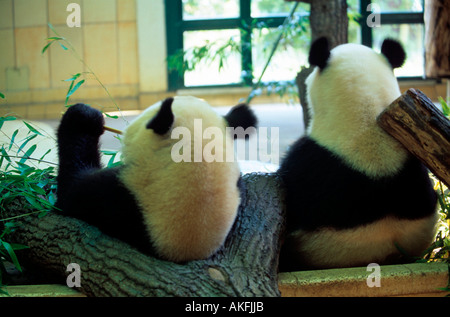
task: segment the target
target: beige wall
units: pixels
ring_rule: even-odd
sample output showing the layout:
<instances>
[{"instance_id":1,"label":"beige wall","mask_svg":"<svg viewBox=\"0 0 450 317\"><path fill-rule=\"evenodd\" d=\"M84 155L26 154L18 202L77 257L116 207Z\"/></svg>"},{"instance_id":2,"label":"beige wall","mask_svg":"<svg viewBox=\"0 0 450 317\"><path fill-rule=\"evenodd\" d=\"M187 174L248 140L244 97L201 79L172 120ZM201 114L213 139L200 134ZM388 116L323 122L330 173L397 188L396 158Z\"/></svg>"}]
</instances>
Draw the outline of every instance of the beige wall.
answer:
<instances>
[{"instance_id":1,"label":"beige wall","mask_svg":"<svg viewBox=\"0 0 450 317\"><path fill-rule=\"evenodd\" d=\"M55 42L45 54L41 53L48 37L55 36L46 24L51 23L60 35L67 38L80 56L94 71L114 98L118 107L122 110L130 110L141 109L172 94L167 92L166 45L164 0L0 0L0 91L6 95L6 99L0 99L0 116L11 113L29 119L44 119L59 118L64 109L64 100L70 83L62 81L73 74L89 71L73 54L64 50ZM116 107L102 87L94 80L92 75L86 74L86 83L71 97L71 103L82 102L97 106L107 111L115 111ZM213 105L232 105L249 94L249 88L179 91L178 94L191 94L205 98ZM428 84L406 83L402 85L402 90L412 87L420 88L431 98L436 100L438 96L445 96L445 84L437 85L433 82ZM81 8L81 28L69 28L65 22L69 14L66 10L68 3L78 3ZM278 97L258 97L253 103L283 102Z\"/></svg>"},{"instance_id":2,"label":"beige wall","mask_svg":"<svg viewBox=\"0 0 450 317\"><path fill-rule=\"evenodd\" d=\"M0 91L6 95L6 99L1 101L0 115L11 112L24 117L34 119L57 118L64 109L64 100L70 83L62 81L77 73L90 71L69 51L65 51L55 42L44 54L40 53L47 42L47 38L55 35L46 24L51 23L59 34L67 39L73 46L77 53L95 73L113 96L121 110L136 109L147 106L140 104L143 98L148 102L154 102L166 93L167 85L165 59L166 53L164 7L164 0L0 0ZM109 100L106 93L92 75L85 74L86 83L72 96L71 102L83 102L97 105L108 111L116 110L114 103ZM81 27L70 28L65 22L69 14L66 10L68 3L78 3L81 8Z\"/></svg>"}]
</instances>

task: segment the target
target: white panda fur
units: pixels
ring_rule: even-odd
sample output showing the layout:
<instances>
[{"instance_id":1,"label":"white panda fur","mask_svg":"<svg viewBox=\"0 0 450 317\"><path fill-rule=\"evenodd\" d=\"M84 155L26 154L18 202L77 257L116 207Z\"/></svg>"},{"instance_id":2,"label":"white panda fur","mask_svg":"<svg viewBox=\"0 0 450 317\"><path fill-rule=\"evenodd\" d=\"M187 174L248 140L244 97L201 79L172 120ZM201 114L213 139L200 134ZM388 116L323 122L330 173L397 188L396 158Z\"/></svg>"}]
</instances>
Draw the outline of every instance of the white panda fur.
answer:
<instances>
[{"instance_id":1,"label":"white panda fur","mask_svg":"<svg viewBox=\"0 0 450 317\"><path fill-rule=\"evenodd\" d=\"M319 39L311 49L310 60L319 61L312 66L317 66L306 81L307 93L312 120L306 135L295 142L281 164L279 171L286 189L287 235L280 262L282 270L345 267L364 265L374 262L381 264L397 262L402 256L399 247L410 256L418 256L433 241L436 224L436 198L425 168L399 143L380 128L376 122L376 117L400 95L400 90L392 69L404 61L396 55L405 55L400 45L387 41L383 50L386 55L377 53L365 46L354 44L343 44L329 51L326 39ZM391 203L394 199L405 202L404 206L397 202ZM394 53L390 52L392 44ZM390 190L383 191L384 186Z\"/></svg>"},{"instance_id":2,"label":"white panda fur","mask_svg":"<svg viewBox=\"0 0 450 317\"><path fill-rule=\"evenodd\" d=\"M393 174L402 167L408 155L404 147L380 128L376 121L377 116L393 101L401 95L397 81L386 58L382 55L365 46L356 44L344 44L333 49L328 63L333 71L325 71L319 76L320 69L316 68L306 81L308 101L313 118L307 133L320 144L345 159L350 166L374 178Z\"/></svg>"},{"instance_id":3,"label":"white panda fur","mask_svg":"<svg viewBox=\"0 0 450 317\"><path fill-rule=\"evenodd\" d=\"M157 252L165 253L165 257L174 261L199 259L207 257L222 245L234 221L240 200L237 185L240 174L237 162L185 162L175 163L170 160L173 145L181 140L170 138L170 131L163 137L146 128L146 124L159 110L161 103L157 103L145 111L124 131L123 146L124 168L120 175L121 179L136 197L143 211L144 219ZM205 101L192 97L175 97L172 106L175 117L175 121L171 129L178 127L187 127L194 143L194 118L201 118L203 127L219 127L228 141L224 141L224 148L215 150L227 152L233 150L232 136L227 134L225 130L226 124L225 119L217 114ZM201 138L203 148L210 140ZM194 159L194 145L191 145L192 157Z\"/></svg>"},{"instance_id":4,"label":"white panda fur","mask_svg":"<svg viewBox=\"0 0 450 317\"><path fill-rule=\"evenodd\" d=\"M175 143L187 141L171 137L171 132L179 126L191 131L191 142L194 142L194 119L201 119L203 131L210 126L220 129L224 138L223 148L215 147L216 153L233 150L233 135L227 135L226 127L247 127L256 125L256 118L248 106L242 104L235 107L224 117L217 114L205 101L192 97L174 97L157 103L146 110L127 127L123 134L122 165L115 168L100 168L99 136L103 133L104 118L99 111L83 104L72 105L63 116L58 131L59 164L57 206L66 215L78 218L98 227L102 232L126 242L147 254L178 263L208 258L222 245L235 220L240 200L238 184L240 173L237 161L211 162L175 162L170 153ZM211 140L202 140L202 147ZM192 157L196 148L192 143Z\"/></svg>"}]
</instances>

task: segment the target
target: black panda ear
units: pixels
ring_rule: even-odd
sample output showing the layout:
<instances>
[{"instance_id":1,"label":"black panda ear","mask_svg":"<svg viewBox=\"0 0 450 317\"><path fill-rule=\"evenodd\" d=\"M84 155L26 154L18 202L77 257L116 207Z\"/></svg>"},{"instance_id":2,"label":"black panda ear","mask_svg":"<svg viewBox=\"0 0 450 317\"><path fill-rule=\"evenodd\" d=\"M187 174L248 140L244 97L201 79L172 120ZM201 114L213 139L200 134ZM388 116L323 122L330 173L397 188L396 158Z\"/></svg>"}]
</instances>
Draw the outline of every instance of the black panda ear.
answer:
<instances>
[{"instance_id":1,"label":"black panda ear","mask_svg":"<svg viewBox=\"0 0 450 317\"><path fill-rule=\"evenodd\" d=\"M393 69L397 68L402 66L406 58L406 54L401 44L398 42L392 39L385 39L382 44L381 49L381 53L386 57Z\"/></svg>"},{"instance_id":2,"label":"black panda ear","mask_svg":"<svg viewBox=\"0 0 450 317\"><path fill-rule=\"evenodd\" d=\"M310 66L317 66L322 70L326 67L328 59L329 59L330 55L329 43L327 38L325 37L321 37L313 42L310 49L308 62L309 61Z\"/></svg>"},{"instance_id":3,"label":"black panda ear","mask_svg":"<svg viewBox=\"0 0 450 317\"><path fill-rule=\"evenodd\" d=\"M238 128L236 127L241 127L246 130L248 127L255 127L256 129L257 123L257 118L254 113L247 104L241 103L231 109L224 117L229 127Z\"/></svg>"},{"instance_id":4,"label":"black panda ear","mask_svg":"<svg viewBox=\"0 0 450 317\"><path fill-rule=\"evenodd\" d=\"M163 135L168 132L173 124L174 120L174 116L172 110L172 104L174 100L173 98L168 98L163 101L159 110L157 114L147 123L146 128L148 129L152 129L155 133L159 135Z\"/></svg>"}]
</instances>

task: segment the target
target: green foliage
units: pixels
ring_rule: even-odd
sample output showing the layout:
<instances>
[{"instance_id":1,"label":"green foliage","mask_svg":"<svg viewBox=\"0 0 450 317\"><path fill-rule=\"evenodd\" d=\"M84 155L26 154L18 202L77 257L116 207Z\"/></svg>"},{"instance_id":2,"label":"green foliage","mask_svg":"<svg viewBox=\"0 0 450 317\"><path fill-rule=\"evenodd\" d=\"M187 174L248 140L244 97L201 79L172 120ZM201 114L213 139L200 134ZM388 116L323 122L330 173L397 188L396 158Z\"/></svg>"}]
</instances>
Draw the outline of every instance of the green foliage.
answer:
<instances>
[{"instance_id":1,"label":"green foliage","mask_svg":"<svg viewBox=\"0 0 450 317\"><path fill-rule=\"evenodd\" d=\"M439 101L441 105L443 113L447 118L450 118L450 108L445 100L441 97L439 97Z\"/></svg>"},{"instance_id":2,"label":"green foliage","mask_svg":"<svg viewBox=\"0 0 450 317\"><path fill-rule=\"evenodd\" d=\"M17 270L21 272L22 270L15 251L21 250L28 247L22 245L11 243L7 241L8 235L16 229L20 224L21 218L34 214L41 217L53 210L56 198L56 183L54 175L55 169L51 162L47 162L50 166L44 169L38 168L38 164L43 162L44 157L52 151L49 149L39 158L33 158L37 148L37 144L28 145L39 137L47 138L44 132L35 127L30 123L23 121L23 129L27 131L26 137L18 141L19 129L17 129L9 136L6 132L2 130L5 122L17 120L14 116L4 116L0 118L0 132L8 141L0 145L0 259L0 292L5 293L1 289L3 278L6 271L4 261L8 261L14 264ZM6 210L10 210L19 201L23 202L21 208L22 214L7 219L4 215Z\"/></svg>"},{"instance_id":3,"label":"green foliage","mask_svg":"<svg viewBox=\"0 0 450 317\"><path fill-rule=\"evenodd\" d=\"M207 40L203 46L189 48L184 51L179 49L175 54L168 56L167 60L169 67L169 71L176 71L181 77L187 71L193 71L200 63L204 63L210 66L214 61L218 61L219 67L219 71L223 69L225 65L227 57L234 52L240 53L241 51L240 41L233 37L224 42L222 41L211 41Z\"/></svg>"},{"instance_id":4,"label":"green foliage","mask_svg":"<svg viewBox=\"0 0 450 317\"><path fill-rule=\"evenodd\" d=\"M275 93L282 97L287 94L294 98L298 97L296 86L294 81L265 82L261 80L274 54L277 49L287 49L291 47L298 47L298 42L305 42L303 35L308 31L309 22L309 18L303 15L295 16L293 10L283 25L274 31L270 29L268 23L254 19L249 26L243 21L240 30L241 37L251 37L254 42L258 36L258 42L271 43L263 47L263 54L268 54L266 64L255 84L253 84L253 89L247 100L248 103L253 97L260 95L265 90L269 95ZM217 61L219 72L226 66L226 61L229 56L233 54L241 54L243 49L243 44L239 38L231 37L227 40L205 41L204 45L191 47L184 50L180 49L173 54L167 57L168 68L170 72L176 72L181 77L187 72L195 70L202 62L208 66ZM242 71L242 83L248 83L247 79L253 75L248 72ZM261 6L271 6L270 0L259 4ZM269 32L262 32L265 30L269 30Z\"/></svg>"},{"instance_id":5,"label":"green foliage","mask_svg":"<svg viewBox=\"0 0 450 317\"><path fill-rule=\"evenodd\" d=\"M38 138L49 138L49 135L35 127L30 122L22 121L27 136L19 140L19 129L14 130L10 135L2 129L6 122L18 120L12 116L2 116L0 120L0 133L8 140L0 144L0 269L0 293L6 293L2 288L2 278L6 271L4 261L10 261L21 273L22 269L15 252L28 247L7 242L8 235L18 227L22 218L31 215L42 217L56 208L56 183L55 170L56 164L44 160L47 155L51 153L51 149L44 149L46 153L37 156ZM78 54L69 41L58 34L50 23L49 28L56 36L47 38L48 42L41 51L43 55L54 43L58 43L63 50L71 52L89 71L78 73L63 81L70 83L65 98L65 104L68 108L70 97L85 83L90 75L102 86L119 111L120 109L107 89L96 75ZM4 215L5 211L13 208L17 201L21 201L22 214L7 219ZM117 151L103 151L104 155L111 157L107 165L113 167L122 163L114 161L120 152ZM40 169L40 163L45 163L48 167ZM104 114L108 117L117 119L119 117ZM0 97L4 99L4 95L0 93Z\"/></svg>"},{"instance_id":6,"label":"green foliage","mask_svg":"<svg viewBox=\"0 0 450 317\"><path fill-rule=\"evenodd\" d=\"M63 50L69 52L79 61L85 66L88 71L75 74L71 77L63 81L70 82L69 88L66 94L65 98L65 103L66 107L70 106L68 103L71 96L89 79L94 79L104 90L116 108L116 109L120 111L120 109L115 100L108 90L96 74L86 62L80 56L71 43L66 38L61 36L49 22L48 24L49 28L56 36L51 37L47 38L48 43L44 46L42 50L42 55L46 52L53 43L58 43Z\"/></svg>"},{"instance_id":7,"label":"green foliage","mask_svg":"<svg viewBox=\"0 0 450 317\"><path fill-rule=\"evenodd\" d=\"M435 189L437 193L439 205L438 208L439 217L438 228L437 234L435 240L431 246L425 251L423 257L418 260L419 262L428 261L426 262L437 261L442 261L446 262L450 264L450 193L449 189L441 182L433 177L435 184Z\"/></svg>"}]
</instances>

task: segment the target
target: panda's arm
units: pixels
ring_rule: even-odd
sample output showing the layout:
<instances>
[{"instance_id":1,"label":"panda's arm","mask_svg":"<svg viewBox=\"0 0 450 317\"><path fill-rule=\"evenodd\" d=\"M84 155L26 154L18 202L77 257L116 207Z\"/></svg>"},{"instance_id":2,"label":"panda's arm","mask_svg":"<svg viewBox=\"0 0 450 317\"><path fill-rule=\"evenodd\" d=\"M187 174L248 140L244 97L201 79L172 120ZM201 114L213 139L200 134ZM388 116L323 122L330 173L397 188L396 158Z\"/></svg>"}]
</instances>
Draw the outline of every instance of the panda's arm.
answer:
<instances>
[{"instance_id":1,"label":"panda's arm","mask_svg":"<svg viewBox=\"0 0 450 317\"><path fill-rule=\"evenodd\" d=\"M63 199L66 194L73 185L74 179L79 175L91 169L100 169L99 139L104 130L104 120L100 111L83 104L77 104L69 108L63 116L57 133L58 151L59 158L58 183L58 199Z\"/></svg>"}]
</instances>

